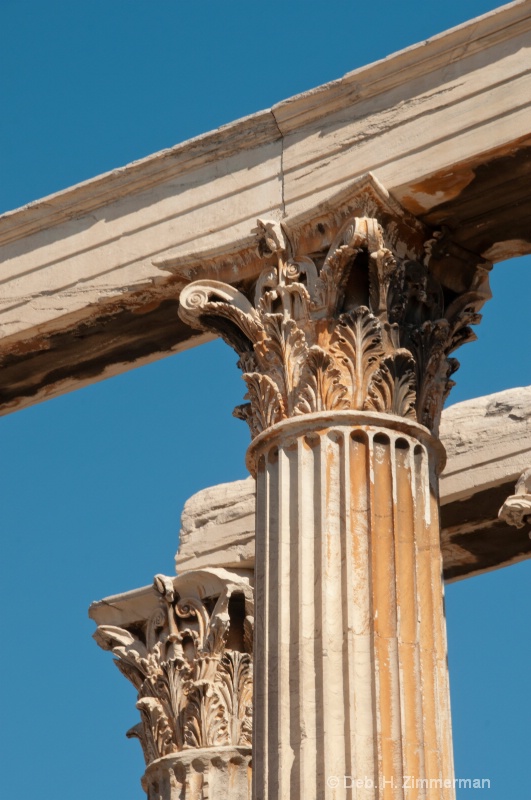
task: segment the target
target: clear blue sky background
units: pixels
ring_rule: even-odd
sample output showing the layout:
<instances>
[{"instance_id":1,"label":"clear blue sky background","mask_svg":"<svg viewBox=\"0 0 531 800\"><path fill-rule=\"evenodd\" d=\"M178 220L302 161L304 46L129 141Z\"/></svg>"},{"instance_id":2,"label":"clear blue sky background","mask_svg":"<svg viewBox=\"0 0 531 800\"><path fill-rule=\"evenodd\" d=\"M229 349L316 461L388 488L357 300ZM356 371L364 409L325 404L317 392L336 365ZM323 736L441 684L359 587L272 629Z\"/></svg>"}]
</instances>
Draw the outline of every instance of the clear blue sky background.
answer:
<instances>
[{"instance_id":1,"label":"clear blue sky background","mask_svg":"<svg viewBox=\"0 0 531 800\"><path fill-rule=\"evenodd\" d=\"M1 740L1 797L23 800L140 800L143 763L138 743L125 740L125 730L137 722L134 691L91 639L93 624L86 618L90 601L150 583L155 572L172 573L182 505L199 488L245 476L246 425L230 417L244 390L232 352L218 341L4 418L0 422L0 523L2 535ZM359 3L343 0L193 2L189 0L1 0L0 13L0 213L266 107L497 7L488 0ZM447 587L447 603L456 767L459 777L489 777L493 783L484 800L524 800L530 796L530 564L526 563ZM531 297L531 258L497 265L492 279L494 298L485 311L478 341L459 353L461 364L451 402L531 383L529 351L529 304Z\"/></svg>"}]
</instances>

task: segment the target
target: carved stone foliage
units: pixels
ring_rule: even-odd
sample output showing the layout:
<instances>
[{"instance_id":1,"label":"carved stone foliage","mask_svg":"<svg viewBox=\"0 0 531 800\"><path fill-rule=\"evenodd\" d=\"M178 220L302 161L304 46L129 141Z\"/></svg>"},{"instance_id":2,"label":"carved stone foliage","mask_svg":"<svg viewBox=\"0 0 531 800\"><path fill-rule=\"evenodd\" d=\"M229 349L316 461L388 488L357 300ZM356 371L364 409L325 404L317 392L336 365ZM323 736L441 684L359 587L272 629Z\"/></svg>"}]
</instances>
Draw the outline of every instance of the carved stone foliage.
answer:
<instances>
[{"instance_id":1,"label":"carved stone foliage","mask_svg":"<svg viewBox=\"0 0 531 800\"><path fill-rule=\"evenodd\" d=\"M296 248L283 224L258 220L258 251L265 265L256 283L245 293L219 281L197 280L181 291L179 315L190 325L219 333L239 354L249 402L235 410L235 414L249 423L253 437L277 422L290 417L325 410L369 410L413 418L436 433L443 402L453 383L451 376L459 364L450 354L460 345L475 338L470 326L480 321L478 310L489 296L487 263L461 250L458 258L446 235L435 234L413 258L403 254L407 249L396 242L396 226L388 222L386 232L375 218L351 217L341 225L326 252L301 253L300 236Z\"/></svg>"},{"instance_id":2,"label":"carved stone foliage","mask_svg":"<svg viewBox=\"0 0 531 800\"><path fill-rule=\"evenodd\" d=\"M531 524L531 468L522 473L515 486L515 493L507 498L498 513L499 518L508 524L518 528L523 528L526 523Z\"/></svg>"},{"instance_id":3,"label":"carved stone foliage","mask_svg":"<svg viewBox=\"0 0 531 800\"><path fill-rule=\"evenodd\" d=\"M156 575L153 587L161 600L147 621L122 627L101 624L93 636L102 648L113 652L117 666L137 689L141 722L127 733L140 740L147 765L158 758L187 749L224 746L251 746L252 728L252 669L253 603L252 590L247 579L235 577L235 581L214 579L206 589L202 579L207 571L202 571L195 588L192 573L176 578Z\"/></svg>"}]
</instances>

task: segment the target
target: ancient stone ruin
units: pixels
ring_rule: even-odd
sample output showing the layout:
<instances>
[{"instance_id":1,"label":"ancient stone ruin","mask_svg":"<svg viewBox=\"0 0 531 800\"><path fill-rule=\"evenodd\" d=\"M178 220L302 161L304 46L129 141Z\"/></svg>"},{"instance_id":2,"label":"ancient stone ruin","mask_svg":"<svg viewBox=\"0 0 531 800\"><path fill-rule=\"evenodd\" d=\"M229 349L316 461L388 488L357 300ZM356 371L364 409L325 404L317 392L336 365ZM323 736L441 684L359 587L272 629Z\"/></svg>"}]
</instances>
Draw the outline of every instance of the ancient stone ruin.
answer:
<instances>
[{"instance_id":1,"label":"ancient stone ruin","mask_svg":"<svg viewBox=\"0 0 531 800\"><path fill-rule=\"evenodd\" d=\"M114 654L116 665L138 692L139 723L127 733L140 741L146 764L142 784L150 800L388 800L455 798L443 583L507 565L531 556L531 389L512 390L443 409L457 369L456 350L474 338L494 262L530 252L529 117L521 113L525 70L529 62L529 4L517 2L230 126L67 190L0 218L0 254L10 268L0 320L4 378L0 399L3 414L218 336L236 351L248 392L234 413L250 427L249 480L211 488L189 500L184 510L176 576L155 575L153 584L91 605L97 644ZM402 779L409 774L424 783L411 791ZM346 785L338 776L360 776L361 785ZM79 292L67 281L74 272Z\"/></svg>"}]
</instances>

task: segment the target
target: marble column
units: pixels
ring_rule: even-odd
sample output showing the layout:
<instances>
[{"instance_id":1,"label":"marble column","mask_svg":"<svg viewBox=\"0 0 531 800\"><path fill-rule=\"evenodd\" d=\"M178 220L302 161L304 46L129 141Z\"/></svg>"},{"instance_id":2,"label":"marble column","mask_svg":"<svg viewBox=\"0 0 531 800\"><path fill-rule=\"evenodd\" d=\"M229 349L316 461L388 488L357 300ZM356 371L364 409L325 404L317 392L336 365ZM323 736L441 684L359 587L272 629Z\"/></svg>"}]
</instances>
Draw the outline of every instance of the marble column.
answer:
<instances>
[{"instance_id":1,"label":"marble column","mask_svg":"<svg viewBox=\"0 0 531 800\"><path fill-rule=\"evenodd\" d=\"M448 800L455 798L439 526L437 477L445 458L436 436L441 410L458 364L449 353L474 337L468 325L479 322L478 310L488 296L488 263L454 246L446 233L429 231L392 204L373 200L371 217L362 215L363 201L352 197L329 214L316 213L313 223L258 221L258 252L265 265L256 285L241 290L216 281L198 280L181 291L181 318L200 328L217 331L239 354L250 401L235 412L251 426L248 466L257 479L255 664L253 758L253 799L261 800L313 800L353 798L368 800Z\"/></svg>"},{"instance_id":2,"label":"marble column","mask_svg":"<svg viewBox=\"0 0 531 800\"><path fill-rule=\"evenodd\" d=\"M324 412L279 423L254 440L250 455L257 479L256 584L256 640L254 758L257 798L400 798L426 797L422 791L406 791L413 775L416 783L431 776L453 777L437 496L437 473L443 455L435 440L419 426L384 415L342 411L331 414ZM441 798L451 795L434 787L428 797Z\"/></svg>"}]
</instances>

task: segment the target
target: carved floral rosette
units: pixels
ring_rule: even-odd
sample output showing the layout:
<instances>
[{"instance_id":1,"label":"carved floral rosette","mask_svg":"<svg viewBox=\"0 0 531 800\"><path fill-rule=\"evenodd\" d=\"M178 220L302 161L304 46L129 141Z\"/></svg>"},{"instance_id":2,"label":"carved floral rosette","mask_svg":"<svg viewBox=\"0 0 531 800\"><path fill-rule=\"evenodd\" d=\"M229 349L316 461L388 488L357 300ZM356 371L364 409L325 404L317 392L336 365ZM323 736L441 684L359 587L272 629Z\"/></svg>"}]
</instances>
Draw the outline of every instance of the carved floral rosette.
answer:
<instances>
[{"instance_id":1,"label":"carved floral rosette","mask_svg":"<svg viewBox=\"0 0 531 800\"><path fill-rule=\"evenodd\" d=\"M469 326L480 321L478 310L489 296L487 262L451 244L446 233L430 234L415 257L402 255L406 249L396 239L396 225L388 222L385 230L376 218L351 217L341 225L326 252L302 252L301 236L296 248L283 224L258 220L258 249L265 266L254 286L244 292L216 280L196 280L181 291L179 316L191 326L217 332L237 351L247 389L248 403L235 409L235 415L248 421L253 438L271 426L287 418L320 411L363 410L388 413L415 420L436 434L443 403L453 383L451 377L459 363L449 355L460 345L476 338Z\"/></svg>"},{"instance_id":2,"label":"carved floral rosette","mask_svg":"<svg viewBox=\"0 0 531 800\"><path fill-rule=\"evenodd\" d=\"M124 627L99 625L93 637L102 648L114 652L116 665L137 689L141 722L128 732L128 736L139 738L148 765L157 759L192 748L227 747L250 747L252 738L252 682L253 594L249 578L223 570L202 570L174 578L156 575L153 588L159 597L159 603L149 618Z\"/></svg>"}]
</instances>

